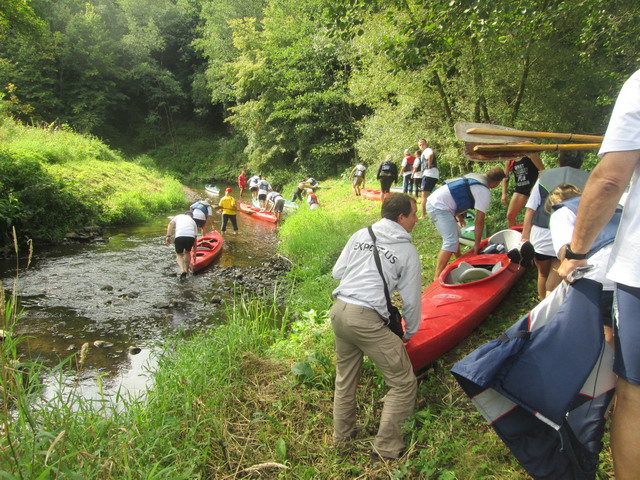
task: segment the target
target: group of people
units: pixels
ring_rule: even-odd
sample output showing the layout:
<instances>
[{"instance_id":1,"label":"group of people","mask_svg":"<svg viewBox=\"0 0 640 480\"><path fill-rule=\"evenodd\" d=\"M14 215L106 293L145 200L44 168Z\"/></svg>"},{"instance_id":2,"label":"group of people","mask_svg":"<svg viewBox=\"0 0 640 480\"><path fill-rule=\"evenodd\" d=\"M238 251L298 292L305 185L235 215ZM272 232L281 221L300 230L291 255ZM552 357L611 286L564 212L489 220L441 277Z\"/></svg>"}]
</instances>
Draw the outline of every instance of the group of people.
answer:
<instances>
[{"instance_id":1,"label":"group of people","mask_svg":"<svg viewBox=\"0 0 640 480\"><path fill-rule=\"evenodd\" d=\"M176 259L180 273L180 279L184 280L190 270L190 266L196 257L196 244L199 230L202 236L215 229L214 218L214 207L204 198L193 203L185 213L174 216L168 224L165 240L167 245L171 244L172 235L176 255ZM238 232L236 200L232 195L232 188L226 188L224 196L220 200L216 208L222 211L222 221L221 232L225 234L229 220L232 224L234 236Z\"/></svg>"},{"instance_id":2,"label":"group of people","mask_svg":"<svg viewBox=\"0 0 640 480\"><path fill-rule=\"evenodd\" d=\"M559 159L559 167L545 170L539 157L531 155L507 163L505 169L495 166L484 175L470 174L448 181L432 195L426 194L426 211L444 240L436 264L436 279L452 255L459 254L457 221L466 208L477 209L474 250L478 250L485 214L490 202L489 190L503 184L502 202L509 205L507 214L509 226L515 225L518 213L525 207L525 220L520 255L532 255L539 270L538 293L542 299L563 278L568 278L576 268L592 265L592 278L602 283L605 297L614 291L615 316L612 323L615 345L616 403L611 436L615 474L618 480L640 479L640 458L636 451L640 437L640 322L635 318L640 310L640 263L635 255L640 249L640 210L635 210L635 201L640 199L640 70L624 84L617 100L599 153L600 161L590 176L581 170L582 156L563 152ZM385 196L382 206L382 220L355 233L347 243L333 269L333 276L341 282L333 293L335 303L330 313L334 333L337 365L334 400L333 439L338 447L356 438L356 390L362 368L362 358L365 353L382 372L389 391L385 398L379 428L373 444L372 459L395 459L402 455L404 447L400 426L413 411L416 394L416 379L403 343L409 341L418 328L420 317L420 259L411 241L411 232L418 218L416 201L412 196L411 185L416 186L416 161L424 162L425 144L420 155L411 156L406 150L402 168L404 193ZM388 328L392 316L384 293L398 291L402 300L406 331L401 338ZM351 173L355 195L364 184L365 165L361 162ZM508 203L507 174L512 173L516 182L515 193ZM628 192L624 210L618 205L627 186ZM377 177L392 177L383 173L382 164ZM391 186L385 178L380 187ZM434 155L430 165L437 168Z\"/></svg>"}]
</instances>

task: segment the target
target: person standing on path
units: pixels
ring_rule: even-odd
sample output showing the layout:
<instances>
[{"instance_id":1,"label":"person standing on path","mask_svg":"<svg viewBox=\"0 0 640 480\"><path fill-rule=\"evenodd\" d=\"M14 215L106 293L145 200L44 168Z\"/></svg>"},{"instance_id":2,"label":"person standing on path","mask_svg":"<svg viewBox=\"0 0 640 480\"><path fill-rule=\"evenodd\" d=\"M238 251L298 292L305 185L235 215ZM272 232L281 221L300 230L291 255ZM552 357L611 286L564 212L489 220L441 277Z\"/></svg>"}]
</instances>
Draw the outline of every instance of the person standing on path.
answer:
<instances>
[{"instance_id":1,"label":"person standing on path","mask_svg":"<svg viewBox=\"0 0 640 480\"><path fill-rule=\"evenodd\" d=\"M407 194L413 194L413 165L416 157L411 156L409 149L405 149L403 158L401 166L400 174L403 179L403 193Z\"/></svg>"},{"instance_id":2,"label":"person standing on path","mask_svg":"<svg viewBox=\"0 0 640 480\"><path fill-rule=\"evenodd\" d=\"M189 211L184 214L176 215L169 223L167 227L166 244L170 246L172 233L175 229L174 245L177 263L180 270L180 279L183 280L186 278L191 263L191 259L195 260L196 254L195 242L197 235L198 227L192 216L192 212Z\"/></svg>"},{"instance_id":3,"label":"person standing on path","mask_svg":"<svg viewBox=\"0 0 640 480\"><path fill-rule=\"evenodd\" d=\"M225 194L220 200L219 204L219 208L222 208L222 223L221 232L225 233L228 221L231 221L234 231L234 235L237 235L238 230L237 221L237 211L236 202L232 195L231 196L232 190L231 188L225 188Z\"/></svg>"},{"instance_id":4,"label":"person standing on path","mask_svg":"<svg viewBox=\"0 0 640 480\"><path fill-rule=\"evenodd\" d=\"M380 182L380 199L383 203L387 195L389 195L392 183L396 183L398 178L398 172L396 164L391 160L391 156L388 156L387 158L380 166L377 173L377 178Z\"/></svg>"},{"instance_id":5,"label":"person standing on path","mask_svg":"<svg viewBox=\"0 0 640 480\"><path fill-rule=\"evenodd\" d=\"M515 179L515 190L508 204L507 217L508 228L511 228L517 224L517 217L524 207L528 200L532 189L539 176L539 172L544 170L544 166L540 158L539 154L531 154L516 160L509 160L505 162L505 172L506 176L502 185L502 196L501 200L503 205L507 205L508 199L508 180L512 174Z\"/></svg>"},{"instance_id":6,"label":"person standing on path","mask_svg":"<svg viewBox=\"0 0 640 480\"><path fill-rule=\"evenodd\" d=\"M372 459L397 459L402 455L404 447L401 425L414 410L417 388L417 381L409 358L403 343L409 341L418 329L421 315L421 271L419 255L412 241L411 233L417 221L415 199L405 194L395 194L386 198L382 205L381 220L372 225L376 246L367 228L362 229L353 234L345 246L333 269L333 277L341 281L332 294L336 301L330 312L336 350L336 372L333 417L333 441L339 447L356 437L356 391L362 369L363 355L367 355L382 373L389 390L385 398L378 431L373 444ZM387 327L389 316L381 274L376 265L372 248L377 248L384 278L390 293L398 291L402 299L406 330L402 339Z\"/></svg>"},{"instance_id":7,"label":"person standing on path","mask_svg":"<svg viewBox=\"0 0 640 480\"><path fill-rule=\"evenodd\" d=\"M434 189L439 177L439 171L437 167L437 163L435 153L428 145L427 140L423 138L418 141L419 147L422 151L420 164L421 162L422 173L421 190L422 194L421 199L421 219L426 218L426 203L429 196Z\"/></svg>"},{"instance_id":8,"label":"person standing on path","mask_svg":"<svg viewBox=\"0 0 640 480\"><path fill-rule=\"evenodd\" d=\"M588 264L586 256L600 232L610 220L626 187L631 184L614 243L607 270L607 278L615 282L615 297L617 316L614 322L615 347L614 370L618 377L616 383L616 401L611 432L611 441L615 476L616 480L635 480L640 478L640 457L637 452L640 441L640 289L640 264L638 256L640 248L640 135L640 69L630 77L620 91L599 154L601 158L586 184L578 209L572 240L565 248L564 258L557 273L564 278L578 267Z\"/></svg>"}]
</instances>

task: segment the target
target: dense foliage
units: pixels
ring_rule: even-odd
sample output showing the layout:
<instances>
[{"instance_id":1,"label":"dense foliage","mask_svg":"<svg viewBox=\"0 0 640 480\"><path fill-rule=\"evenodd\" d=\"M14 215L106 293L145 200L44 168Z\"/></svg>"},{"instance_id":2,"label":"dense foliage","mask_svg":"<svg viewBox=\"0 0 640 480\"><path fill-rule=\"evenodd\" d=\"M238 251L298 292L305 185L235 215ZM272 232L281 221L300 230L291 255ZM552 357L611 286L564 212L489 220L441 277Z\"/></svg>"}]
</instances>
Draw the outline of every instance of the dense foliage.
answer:
<instances>
[{"instance_id":1,"label":"dense foliage","mask_svg":"<svg viewBox=\"0 0 640 480\"><path fill-rule=\"evenodd\" d=\"M428 2L384 0L231 0L224 2L199 0L33 0L26 2L3 2L0 12L0 84L5 91L5 109L19 119L69 123L75 130L96 134L121 147L170 145L176 150L177 125L184 120L197 121L238 138L229 162L265 172L284 169L321 176L343 172L356 158L375 163L389 155L399 158L403 149L415 147L417 137L427 137L440 153L441 164L450 170L467 169L451 128L456 121L478 121L542 130L602 133L617 89L638 64L639 11L632 0L439 0ZM184 155L180 153L163 167L188 177ZM203 157L190 159L201 164Z\"/></svg>"}]
</instances>

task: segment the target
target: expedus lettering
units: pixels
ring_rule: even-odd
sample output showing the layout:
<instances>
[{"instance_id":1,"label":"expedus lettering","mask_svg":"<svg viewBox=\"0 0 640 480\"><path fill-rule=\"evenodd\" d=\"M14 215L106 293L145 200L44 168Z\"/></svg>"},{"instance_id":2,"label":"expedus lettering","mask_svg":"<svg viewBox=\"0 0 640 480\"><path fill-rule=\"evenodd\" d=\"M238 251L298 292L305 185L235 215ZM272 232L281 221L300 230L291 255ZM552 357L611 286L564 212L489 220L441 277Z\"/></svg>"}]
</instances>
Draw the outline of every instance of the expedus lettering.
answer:
<instances>
[{"instance_id":1,"label":"expedus lettering","mask_svg":"<svg viewBox=\"0 0 640 480\"><path fill-rule=\"evenodd\" d=\"M377 246L379 254L383 257L387 259L391 264L395 264L397 260L397 256L395 256L392 252L381 246ZM369 251L373 248L373 244L363 242L359 242L355 241L354 244L354 250Z\"/></svg>"}]
</instances>

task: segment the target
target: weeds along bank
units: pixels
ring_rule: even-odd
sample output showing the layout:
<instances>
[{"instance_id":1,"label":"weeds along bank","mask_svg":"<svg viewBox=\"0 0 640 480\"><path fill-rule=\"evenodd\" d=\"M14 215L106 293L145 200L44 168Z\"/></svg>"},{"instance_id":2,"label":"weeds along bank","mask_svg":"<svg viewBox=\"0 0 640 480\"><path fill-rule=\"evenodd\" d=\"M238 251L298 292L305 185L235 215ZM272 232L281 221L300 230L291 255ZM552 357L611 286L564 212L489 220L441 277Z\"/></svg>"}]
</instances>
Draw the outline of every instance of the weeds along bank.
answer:
<instances>
[{"instance_id":1,"label":"weeds along bank","mask_svg":"<svg viewBox=\"0 0 640 480\"><path fill-rule=\"evenodd\" d=\"M141 222L156 214L184 204L184 193L178 181L134 162L127 161L99 140L69 131L20 125L8 119L0 119L0 232L0 246L11 244L11 228L15 227L19 237L45 241L58 242L70 231L81 229L89 225L109 225Z\"/></svg>"}]
</instances>

